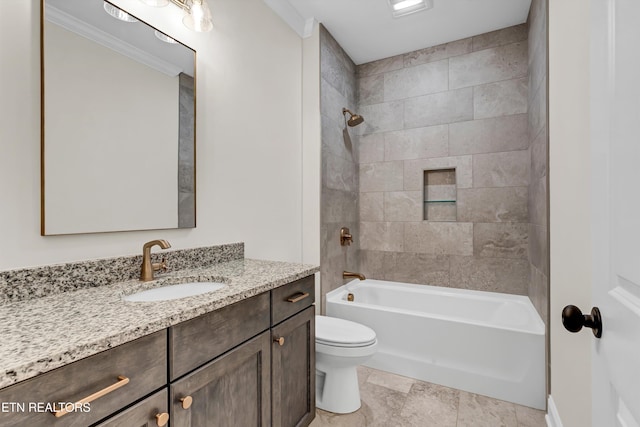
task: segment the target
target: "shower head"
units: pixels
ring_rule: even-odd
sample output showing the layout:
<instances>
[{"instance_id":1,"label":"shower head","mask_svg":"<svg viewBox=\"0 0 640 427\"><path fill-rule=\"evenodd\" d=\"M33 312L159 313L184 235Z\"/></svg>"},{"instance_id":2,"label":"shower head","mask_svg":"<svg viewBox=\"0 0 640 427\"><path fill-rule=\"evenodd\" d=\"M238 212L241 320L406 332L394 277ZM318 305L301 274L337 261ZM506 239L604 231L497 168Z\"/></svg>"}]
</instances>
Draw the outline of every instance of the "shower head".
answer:
<instances>
[{"instance_id":1,"label":"shower head","mask_svg":"<svg viewBox=\"0 0 640 427\"><path fill-rule=\"evenodd\" d=\"M347 122L347 124L351 127L353 127L358 125L364 122L364 118L360 115L352 113L351 111L345 108L343 108L343 114L344 116L347 112L350 116L350 117Z\"/></svg>"}]
</instances>

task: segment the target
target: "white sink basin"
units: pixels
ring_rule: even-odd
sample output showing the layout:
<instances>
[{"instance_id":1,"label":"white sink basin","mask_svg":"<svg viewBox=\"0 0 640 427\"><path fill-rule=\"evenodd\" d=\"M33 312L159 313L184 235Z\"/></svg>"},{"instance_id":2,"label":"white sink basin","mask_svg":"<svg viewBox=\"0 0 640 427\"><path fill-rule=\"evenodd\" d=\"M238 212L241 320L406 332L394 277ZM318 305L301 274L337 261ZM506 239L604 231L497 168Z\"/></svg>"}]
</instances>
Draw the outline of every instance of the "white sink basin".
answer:
<instances>
[{"instance_id":1,"label":"white sink basin","mask_svg":"<svg viewBox=\"0 0 640 427\"><path fill-rule=\"evenodd\" d=\"M177 299L204 294L224 288L227 284L215 282L194 282L190 283L186 283L173 285L169 285L143 291L129 295L123 296L123 300L133 302L143 302L164 301Z\"/></svg>"}]
</instances>

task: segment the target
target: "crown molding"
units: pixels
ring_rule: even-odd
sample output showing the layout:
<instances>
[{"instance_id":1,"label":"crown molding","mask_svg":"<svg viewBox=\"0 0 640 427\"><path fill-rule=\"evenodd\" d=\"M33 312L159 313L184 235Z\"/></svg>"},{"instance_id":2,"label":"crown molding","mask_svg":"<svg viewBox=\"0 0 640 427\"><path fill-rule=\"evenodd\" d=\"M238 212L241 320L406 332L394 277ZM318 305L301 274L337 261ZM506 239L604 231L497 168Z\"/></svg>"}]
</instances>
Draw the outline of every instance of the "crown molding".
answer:
<instances>
[{"instance_id":1,"label":"crown molding","mask_svg":"<svg viewBox=\"0 0 640 427\"><path fill-rule=\"evenodd\" d=\"M146 65L159 72L172 77L179 75L184 70L177 66L130 44L73 16L68 13L49 5L45 9L45 19L50 22L113 50L129 58Z\"/></svg>"}]
</instances>

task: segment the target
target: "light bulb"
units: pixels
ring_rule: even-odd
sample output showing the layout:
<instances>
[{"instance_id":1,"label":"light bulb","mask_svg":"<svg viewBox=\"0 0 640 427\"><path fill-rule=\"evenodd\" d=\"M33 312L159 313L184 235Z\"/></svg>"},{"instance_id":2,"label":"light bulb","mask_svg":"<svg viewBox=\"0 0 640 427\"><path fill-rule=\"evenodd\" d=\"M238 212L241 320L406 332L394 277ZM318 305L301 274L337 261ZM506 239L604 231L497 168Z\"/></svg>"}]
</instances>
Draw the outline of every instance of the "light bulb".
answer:
<instances>
[{"instance_id":1,"label":"light bulb","mask_svg":"<svg viewBox=\"0 0 640 427\"><path fill-rule=\"evenodd\" d=\"M207 32L211 30L213 26L210 10L204 0L193 0L193 1L187 13L183 19L183 24L190 29L197 32Z\"/></svg>"}]
</instances>

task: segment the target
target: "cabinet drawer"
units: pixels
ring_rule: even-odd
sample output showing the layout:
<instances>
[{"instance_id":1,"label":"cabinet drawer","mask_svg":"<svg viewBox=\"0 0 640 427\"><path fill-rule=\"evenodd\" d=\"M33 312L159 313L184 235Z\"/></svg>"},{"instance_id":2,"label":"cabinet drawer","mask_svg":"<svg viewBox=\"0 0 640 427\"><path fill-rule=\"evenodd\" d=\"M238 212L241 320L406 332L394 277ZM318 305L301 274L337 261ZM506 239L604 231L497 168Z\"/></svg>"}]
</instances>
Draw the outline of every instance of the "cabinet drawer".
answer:
<instances>
[{"instance_id":1,"label":"cabinet drawer","mask_svg":"<svg viewBox=\"0 0 640 427\"><path fill-rule=\"evenodd\" d=\"M94 427L150 427L167 426L169 421L168 400L168 390L165 388L124 411L110 418Z\"/></svg>"},{"instance_id":2,"label":"cabinet drawer","mask_svg":"<svg viewBox=\"0 0 640 427\"><path fill-rule=\"evenodd\" d=\"M315 297L315 283L314 276L311 275L280 287L272 290L272 305L271 324L274 325L284 320L294 314L313 304Z\"/></svg>"},{"instance_id":3,"label":"cabinet drawer","mask_svg":"<svg viewBox=\"0 0 640 427\"><path fill-rule=\"evenodd\" d=\"M0 426L84 426L89 425L166 385L167 344L166 329L78 361L26 381L11 386L0 391L0 402L15 402L14 411L0 413ZM51 412L45 412L51 404L61 402L77 402L100 391L106 392L88 405L58 417Z\"/></svg>"},{"instance_id":4,"label":"cabinet drawer","mask_svg":"<svg viewBox=\"0 0 640 427\"><path fill-rule=\"evenodd\" d=\"M269 291L174 326L169 329L170 373L170 379L173 380L191 371L252 337L269 328Z\"/></svg>"}]
</instances>

